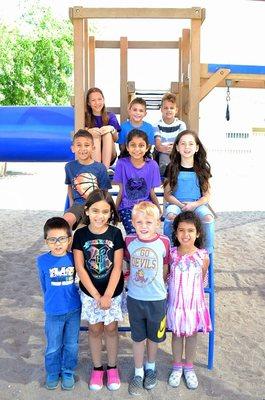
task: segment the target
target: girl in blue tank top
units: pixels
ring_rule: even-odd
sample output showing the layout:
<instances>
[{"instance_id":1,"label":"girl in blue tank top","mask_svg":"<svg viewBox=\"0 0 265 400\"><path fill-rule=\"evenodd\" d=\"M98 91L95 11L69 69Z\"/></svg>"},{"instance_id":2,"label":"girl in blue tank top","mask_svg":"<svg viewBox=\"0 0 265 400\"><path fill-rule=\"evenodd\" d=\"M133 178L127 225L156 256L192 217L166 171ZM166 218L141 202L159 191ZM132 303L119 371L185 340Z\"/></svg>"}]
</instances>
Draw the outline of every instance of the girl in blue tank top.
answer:
<instances>
[{"instance_id":1,"label":"girl in blue tank top","mask_svg":"<svg viewBox=\"0 0 265 400\"><path fill-rule=\"evenodd\" d=\"M194 211L202 221L206 241L205 246L210 254L213 252L214 237L214 217L208 206L210 195L210 187L209 180L211 177L211 169L206 157L206 152L197 134L190 130L185 130L178 135L174 143L172 152L170 156L170 163L167 168L166 177L164 184L164 198L167 204L165 213L164 232L172 241L172 224L175 217L183 211Z\"/></svg>"}]
</instances>

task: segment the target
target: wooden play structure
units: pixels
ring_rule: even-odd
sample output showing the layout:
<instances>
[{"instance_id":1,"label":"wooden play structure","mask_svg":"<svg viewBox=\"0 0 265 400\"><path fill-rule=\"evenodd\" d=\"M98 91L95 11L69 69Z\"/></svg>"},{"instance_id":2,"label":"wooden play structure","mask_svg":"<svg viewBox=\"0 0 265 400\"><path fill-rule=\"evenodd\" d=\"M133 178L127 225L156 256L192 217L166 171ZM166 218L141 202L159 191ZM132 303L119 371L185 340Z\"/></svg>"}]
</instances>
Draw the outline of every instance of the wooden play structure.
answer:
<instances>
[{"instance_id":1,"label":"wooden play structure","mask_svg":"<svg viewBox=\"0 0 265 400\"><path fill-rule=\"evenodd\" d=\"M205 18L205 9L197 7L189 8L85 8L77 6L69 9L69 13L74 29L74 96L75 130L79 129L84 127L85 96L88 88L95 86L95 55L96 49L120 49L120 107L108 109L120 115L120 120L124 121L127 117L127 106L132 96L142 94L136 93L134 82L128 82L128 50L133 49L175 49L179 53L178 71L174 82L169 83L168 90L175 93L178 99L179 117L184 120L189 128L198 132L199 124L199 103L216 87L265 88L265 67L207 64L200 64L200 38L201 26ZM131 41L124 37L119 40L98 40L88 35L90 19L184 19L189 21L190 27L182 30L182 37L173 41ZM204 291L209 294L210 313L213 325L213 330L209 335L208 358L208 368L213 369L214 350L214 289L213 258L211 254L208 281L208 285ZM147 93L143 90L142 97L149 96L150 103L160 105L159 99L163 94L163 90L155 93ZM128 331L129 327L119 327L120 331Z\"/></svg>"},{"instance_id":2,"label":"wooden play structure","mask_svg":"<svg viewBox=\"0 0 265 400\"><path fill-rule=\"evenodd\" d=\"M120 116L120 120L124 121L127 117L127 104L135 93L135 82L128 82L128 50L133 49L177 49L179 56L179 66L175 82L169 83L168 90L177 93L180 119L184 120L189 128L198 131L199 125L199 103L216 87L265 88L265 67L218 64L200 64L200 36L201 26L205 18L205 9L199 7L187 8L85 8L78 6L69 9L69 13L74 29L74 95L75 117L75 130L84 127L85 95L89 87L95 86L95 49L120 49L120 107L108 108ZM130 41L125 36L116 41L98 40L88 35L89 20L102 19L185 19L190 23L190 27L182 30L182 37L173 41ZM150 95L157 105L163 93L143 93L143 97Z\"/></svg>"}]
</instances>

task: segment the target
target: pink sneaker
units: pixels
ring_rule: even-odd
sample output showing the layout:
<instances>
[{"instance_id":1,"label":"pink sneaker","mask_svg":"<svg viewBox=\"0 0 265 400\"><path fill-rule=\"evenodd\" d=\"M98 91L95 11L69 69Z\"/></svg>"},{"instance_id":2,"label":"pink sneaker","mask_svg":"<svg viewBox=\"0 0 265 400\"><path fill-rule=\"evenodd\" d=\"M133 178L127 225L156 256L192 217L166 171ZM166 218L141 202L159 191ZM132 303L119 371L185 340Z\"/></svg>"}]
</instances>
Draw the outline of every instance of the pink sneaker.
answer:
<instances>
[{"instance_id":1,"label":"pink sneaker","mask_svg":"<svg viewBox=\"0 0 265 400\"><path fill-rule=\"evenodd\" d=\"M107 388L112 391L117 390L119 389L121 384L118 369L116 368L112 368L107 370Z\"/></svg>"},{"instance_id":2,"label":"pink sneaker","mask_svg":"<svg viewBox=\"0 0 265 400\"><path fill-rule=\"evenodd\" d=\"M102 389L103 385L103 381L104 371L102 370L98 371L93 369L90 377L89 388L91 390L97 391L98 390Z\"/></svg>"}]
</instances>

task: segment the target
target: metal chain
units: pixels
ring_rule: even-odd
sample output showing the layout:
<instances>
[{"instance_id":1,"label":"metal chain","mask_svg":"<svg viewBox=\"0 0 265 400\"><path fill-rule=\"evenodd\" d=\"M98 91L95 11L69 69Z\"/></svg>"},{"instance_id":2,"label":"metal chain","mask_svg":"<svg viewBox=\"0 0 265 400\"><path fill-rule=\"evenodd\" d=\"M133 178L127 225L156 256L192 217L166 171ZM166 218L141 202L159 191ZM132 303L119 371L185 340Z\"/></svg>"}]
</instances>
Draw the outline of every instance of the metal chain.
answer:
<instances>
[{"instance_id":1,"label":"metal chain","mask_svg":"<svg viewBox=\"0 0 265 400\"><path fill-rule=\"evenodd\" d=\"M226 101L229 102L231 98L230 95L230 90L228 86L227 88Z\"/></svg>"}]
</instances>

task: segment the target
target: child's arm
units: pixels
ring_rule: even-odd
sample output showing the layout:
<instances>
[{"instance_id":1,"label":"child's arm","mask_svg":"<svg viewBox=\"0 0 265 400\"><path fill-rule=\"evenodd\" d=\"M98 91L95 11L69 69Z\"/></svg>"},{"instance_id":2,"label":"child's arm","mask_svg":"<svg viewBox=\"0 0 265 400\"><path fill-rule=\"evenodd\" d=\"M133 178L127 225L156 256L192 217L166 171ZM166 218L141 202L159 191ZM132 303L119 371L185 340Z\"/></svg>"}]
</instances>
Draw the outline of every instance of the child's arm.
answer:
<instances>
[{"instance_id":1,"label":"child's arm","mask_svg":"<svg viewBox=\"0 0 265 400\"><path fill-rule=\"evenodd\" d=\"M107 126L102 126L100 129L101 136L103 136L109 133L110 134L112 135L112 138L114 142L116 142L118 138L118 134L116 129L111 125L105 125Z\"/></svg>"},{"instance_id":2,"label":"child's arm","mask_svg":"<svg viewBox=\"0 0 265 400\"><path fill-rule=\"evenodd\" d=\"M172 195L171 189L169 185L170 184L167 184L164 189L164 198L166 201L167 202L171 204L175 204L176 205L182 209L185 205L185 204L179 201L176 197Z\"/></svg>"},{"instance_id":3,"label":"child's arm","mask_svg":"<svg viewBox=\"0 0 265 400\"><path fill-rule=\"evenodd\" d=\"M114 255L114 266L110 276L109 282L104 294L100 299L100 307L103 309L109 309L111 304L111 299L119 281L121 275L122 269L123 256L124 252L122 248L120 249L115 250Z\"/></svg>"},{"instance_id":4,"label":"child's arm","mask_svg":"<svg viewBox=\"0 0 265 400\"><path fill-rule=\"evenodd\" d=\"M173 146L173 144L172 143L168 143L162 144L161 139L159 136L157 137L155 137L155 147L159 153L160 152L170 154L172 150Z\"/></svg>"},{"instance_id":5,"label":"child's arm","mask_svg":"<svg viewBox=\"0 0 265 400\"><path fill-rule=\"evenodd\" d=\"M164 264L163 267L163 276L164 282L167 282L167 278L169 270L168 265L169 264Z\"/></svg>"},{"instance_id":6,"label":"child's arm","mask_svg":"<svg viewBox=\"0 0 265 400\"><path fill-rule=\"evenodd\" d=\"M74 258L76 271L78 276L80 279L82 283L90 294L92 295L95 300L99 301L101 297L101 296L93 284L84 267L85 262L83 253L82 251L77 249L73 249Z\"/></svg>"},{"instance_id":7,"label":"child's arm","mask_svg":"<svg viewBox=\"0 0 265 400\"><path fill-rule=\"evenodd\" d=\"M72 206L74 202L73 197L71 185L68 185L67 190L69 201L70 208Z\"/></svg>"},{"instance_id":8,"label":"child's arm","mask_svg":"<svg viewBox=\"0 0 265 400\"><path fill-rule=\"evenodd\" d=\"M43 294L45 294L46 290L45 277L45 275L43 271L39 266L38 268L38 272L40 284Z\"/></svg>"},{"instance_id":9,"label":"child's arm","mask_svg":"<svg viewBox=\"0 0 265 400\"><path fill-rule=\"evenodd\" d=\"M202 273L203 281L205 277L210 263L210 260L208 254L204 259L203 262L202 271Z\"/></svg>"},{"instance_id":10,"label":"child's arm","mask_svg":"<svg viewBox=\"0 0 265 400\"><path fill-rule=\"evenodd\" d=\"M191 202L186 202L183 208L181 209L184 211L192 211L196 209L196 208L200 206L208 203L210 199L210 190L206 191L208 192L204 192L202 197L195 201Z\"/></svg>"},{"instance_id":11,"label":"child's arm","mask_svg":"<svg viewBox=\"0 0 265 400\"><path fill-rule=\"evenodd\" d=\"M118 209L122 199L122 195L123 187L121 183L117 184L119 185L119 191L116 198L116 208Z\"/></svg>"},{"instance_id":12,"label":"child's arm","mask_svg":"<svg viewBox=\"0 0 265 400\"><path fill-rule=\"evenodd\" d=\"M153 203L158 207L160 215L160 217L163 213L160 206L158 199L154 190L154 189L153 187L150 191L150 197Z\"/></svg>"}]
</instances>

